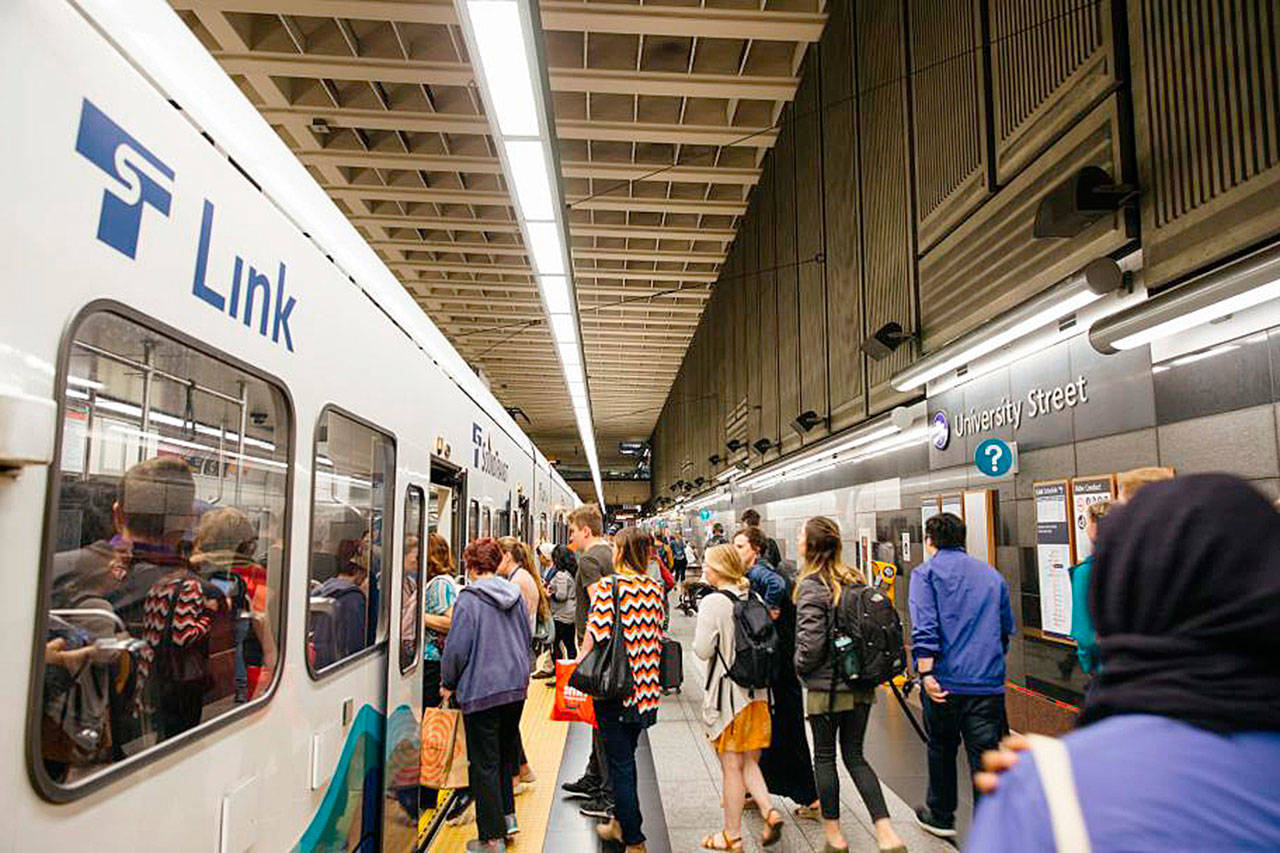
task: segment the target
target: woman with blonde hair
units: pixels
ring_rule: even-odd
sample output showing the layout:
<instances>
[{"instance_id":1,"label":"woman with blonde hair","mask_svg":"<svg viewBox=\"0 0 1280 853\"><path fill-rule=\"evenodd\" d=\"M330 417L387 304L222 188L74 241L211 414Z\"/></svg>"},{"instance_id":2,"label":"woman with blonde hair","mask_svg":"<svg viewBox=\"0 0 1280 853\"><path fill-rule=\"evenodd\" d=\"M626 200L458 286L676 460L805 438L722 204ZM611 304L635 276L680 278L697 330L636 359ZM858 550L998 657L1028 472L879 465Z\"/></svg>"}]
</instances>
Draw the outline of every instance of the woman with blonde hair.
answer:
<instances>
[{"instance_id":1,"label":"woman with blonde hair","mask_svg":"<svg viewBox=\"0 0 1280 853\"><path fill-rule=\"evenodd\" d=\"M824 853L841 853L849 848L839 824L839 779L835 763L837 741L845 764L872 819L879 850L903 853L907 850L892 825L878 777L863 756L862 747L875 689L855 689L834 673L830 652L834 622L842 595L847 588L865 583L860 571L843 563L839 525L829 518L820 516L809 519L800 529L796 545L803 564L796 586L797 626L795 665L808 690L806 710L814 742L814 765L825 838Z\"/></svg>"},{"instance_id":2,"label":"woman with blonde hair","mask_svg":"<svg viewBox=\"0 0 1280 853\"><path fill-rule=\"evenodd\" d=\"M702 839L703 850L742 851L741 819L747 791L760 807L765 823L761 844L767 847L779 840L783 823L782 815L771 806L772 799L759 766L760 753L770 745L772 734L767 691L742 687L727 676L735 657L734 607L751 594L745 566L733 545L724 544L709 548L704 555L703 578L717 590L702 599L698 612L693 649L696 656L707 663L708 675L701 712L707 735L714 745L722 767L724 828Z\"/></svg>"}]
</instances>

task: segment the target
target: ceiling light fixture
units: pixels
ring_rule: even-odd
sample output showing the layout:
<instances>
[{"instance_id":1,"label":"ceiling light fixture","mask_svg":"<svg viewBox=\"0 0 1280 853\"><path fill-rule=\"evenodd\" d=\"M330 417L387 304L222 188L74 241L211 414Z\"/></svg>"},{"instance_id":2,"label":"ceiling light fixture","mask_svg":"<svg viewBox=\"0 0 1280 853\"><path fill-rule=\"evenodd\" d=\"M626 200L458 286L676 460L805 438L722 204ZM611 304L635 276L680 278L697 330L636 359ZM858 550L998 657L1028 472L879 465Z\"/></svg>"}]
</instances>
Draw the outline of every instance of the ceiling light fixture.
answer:
<instances>
[{"instance_id":1,"label":"ceiling light fixture","mask_svg":"<svg viewBox=\"0 0 1280 853\"><path fill-rule=\"evenodd\" d=\"M910 391L961 367L1085 306L1121 288L1123 275L1117 263L1109 258L1098 258L1077 272L1011 310L978 327L957 340L926 356L891 378L892 387L899 391Z\"/></svg>"},{"instance_id":2,"label":"ceiling light fixture","mask_svg":"<svg viewBox=\"0 0 1280 853\"><path fill-rule=\"evenodd\" d=\"M1234 263L1205 274L1098 322L1089 331L1090 342L1100 353L1111 354L1175 335L1276 299L1280 299L1280 242L1246 256Z\"/></svg>"},{"instance_id":3,"label":"ceiling light fixture","mask_svg":"<svg viewBox=\"0 0 1280 853\"><path fill-rule=\"evenodd\" d=\"M455 0L459 22L476 70L500 160L509 186L532 266L537 274L544 311L562 366L582 444L600 505L605 506L585 372L580 327L573 282L567 273L571 270L558 157L537 7L533 0Z\"/></svg>"}]
</instances>

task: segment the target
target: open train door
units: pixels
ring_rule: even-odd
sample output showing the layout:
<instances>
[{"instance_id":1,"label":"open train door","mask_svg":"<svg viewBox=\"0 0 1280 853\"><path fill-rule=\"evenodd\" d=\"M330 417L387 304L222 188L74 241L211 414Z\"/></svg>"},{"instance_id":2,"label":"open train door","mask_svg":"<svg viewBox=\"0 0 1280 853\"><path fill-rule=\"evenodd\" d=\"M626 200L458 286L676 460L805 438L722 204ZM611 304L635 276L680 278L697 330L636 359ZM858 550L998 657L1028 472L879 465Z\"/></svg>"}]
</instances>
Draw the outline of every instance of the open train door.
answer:
<instances>
[{"instance_id":1,"label":"open train door","mask_svg":"<svg viewBox=\"0 0 1280 853\"><path fill-rule=\"evenodd\" d=\"M394 572L385 588L391 601L386 678L386 727L384 740L381 851L385 853L412 853L417 847L420 812L419 787L423 685L421 671L423 633L422 626L422 596L426 550L428 484L415 481L410 477L403 490L403 521L393 554L384 548L384 559L392 565Z\"/></svg>"},{"instance_id":2,"label":"open train door","mask_svg":"<svg viewBox=\"0 0 1280 853\"><path fill-rule=\"evenodd\" d=\"M467 540L466 470L443 458L432 455L430 481L426 489L425 534L437 533L448 541L457 572L461 573L460 557ZM441 825L453 792L422 789L418 803L416 850L426 850ZM423 676L419 667L413 674L417 683L418 719L420 725L423 697ZM424 544L422 562L425 571L426 560ZM422 604L420 599L418 606L421 620ZM418 650L418 658L422 657L422 649Z\"/></svg>"}]
</instances>

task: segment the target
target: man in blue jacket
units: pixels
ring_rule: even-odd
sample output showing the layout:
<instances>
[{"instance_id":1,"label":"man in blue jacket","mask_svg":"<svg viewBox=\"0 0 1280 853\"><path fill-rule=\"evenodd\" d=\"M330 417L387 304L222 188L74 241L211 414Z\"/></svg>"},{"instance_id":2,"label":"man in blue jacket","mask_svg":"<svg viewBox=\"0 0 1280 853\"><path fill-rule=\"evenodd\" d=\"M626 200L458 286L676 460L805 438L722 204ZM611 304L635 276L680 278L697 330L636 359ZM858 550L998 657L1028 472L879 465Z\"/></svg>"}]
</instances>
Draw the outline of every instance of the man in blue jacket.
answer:
<instances>
[{"instance_id":1,"label":"man in blue jacket","mask_svg":"<svg viewBox=\"0 0 1280 853\"><path fill-rule=\"evenodd\" d=\"M929 778L927 804L915 810L924 830L941 837L954 837L957 794L955 755L962 738L972 770L978 771L983 751L996 748L1006 726L1004 698L1005 656L1014 626L1007 583L993 567L965 553L966 526L955 514L943 513L930 518L925 524L925 549L930 558L909 576L909 608L912 625L912 651L925 693L923 700L925 725L929 735L928 752Z\"/></svg>"}]
</instances>

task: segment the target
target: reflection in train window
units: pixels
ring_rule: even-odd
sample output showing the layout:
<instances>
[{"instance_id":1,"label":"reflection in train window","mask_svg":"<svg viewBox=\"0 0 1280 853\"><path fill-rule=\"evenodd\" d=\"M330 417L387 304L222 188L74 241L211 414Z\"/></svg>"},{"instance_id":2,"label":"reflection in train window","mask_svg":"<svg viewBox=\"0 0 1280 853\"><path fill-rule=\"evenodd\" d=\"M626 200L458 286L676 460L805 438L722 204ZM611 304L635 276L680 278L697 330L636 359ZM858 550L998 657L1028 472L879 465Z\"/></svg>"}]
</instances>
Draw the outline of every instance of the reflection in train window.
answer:
<instances>
[{"instance_id":1,"label":"reflection in train window","mask_svg":"<svg viewBox=\"0 0 1280 853\"><path fill-rule=\"evenodd\" d=\"M468 513L467 542L473 541L480 537L480 511L478 502L472 499L469 503Z\"/></svg>"},{"instance_id":2,"label":"reflection in train window","mask_svg":"<svg viewBox=\"0 0 1280 853\"><path fill-rule=\"evenodd\" d=\"M52 562L44 576L51 609L43 615L44 665L34 675L41 680L39 724L31 729L47 782L71 788L111 767L265 695L276 673L283 598L292 417L284 392L269 382L114 312L91 313L78 325L70 342L63 388L61 453L52 476L57 495Z\"/></svg>"},{"instance_id":3,"label":"reflection in train window","mask_svg":"<svg viewBox=\"0 0 1280 853\"><path fill-rule=\"evenodd\" d=\"M539 527L538 540L540 543L544 541L549 541L548 524L547 514L543 513L540 514L538 523Z\"/></svg>"},{"instance_id":4,"label":"reflection in train window","mask_svg":"<svg viewBox=\"0 0 1280 853\"><path fill-rule=\"evenodd\" d=\"M421 617L422 561L425 546L423 524L424 494L418 486L410 486L406 492L404 519L402 571L402 592L400 630L400 670L402 674L411 671L417 663Z\"/></svg>"},{"instance_id":5,"label":"reflection in train window","mask_svg":"<svg viewBox=\"0 0 1280 853\"><path fill-rule=\"evenodd\" d=\"M492 516L491 509L487 506L482 509L482 537L493 537L492 522Z\"/></svg>"},{"instance_id":6,"label":"reflection in train window","mask_svg":"<svg viewBox=\"0 0 1280 853\"><path fill-rule=\"evenodd\" d=\"M381 603L384 565L389 565L389 556L384 558L384 537L390 533L395 452L392 437L331 408L321 414L316 432L310 568L310 591L307 631L307 661L313 673L352 656L375 644L381 635L385 610Z\"/></svg>"}]
</instances>

